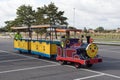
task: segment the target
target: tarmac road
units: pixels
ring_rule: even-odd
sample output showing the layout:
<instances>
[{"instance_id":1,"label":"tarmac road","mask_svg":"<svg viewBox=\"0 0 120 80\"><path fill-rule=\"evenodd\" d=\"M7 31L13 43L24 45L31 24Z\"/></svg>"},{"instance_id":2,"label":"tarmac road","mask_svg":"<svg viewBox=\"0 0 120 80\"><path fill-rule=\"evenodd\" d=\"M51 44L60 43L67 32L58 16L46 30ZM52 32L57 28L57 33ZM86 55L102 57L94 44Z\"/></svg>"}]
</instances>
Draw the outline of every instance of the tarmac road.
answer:
<instances>
[{"instance_id":1,"label":"tarmac road","mask_svg":"<svg viewBox=\"0 0 120 80\"><path fill-rule=\"evenodd\" d=\"M36 56L32 55L18 54L18 52L13 50L13 41L10 39L0 39L0 80L89 80L87 79L92 80L120 80L120 46L101 45L97 45L99 46L99 53L97 53L103 57L103 62L98 64L93 65L93 67L89 69L83 68L77 69L73 67L75 66L69 65L59 65L57 62L48 60L46 59L38 59Z\"/></svg>"}]
</instances>

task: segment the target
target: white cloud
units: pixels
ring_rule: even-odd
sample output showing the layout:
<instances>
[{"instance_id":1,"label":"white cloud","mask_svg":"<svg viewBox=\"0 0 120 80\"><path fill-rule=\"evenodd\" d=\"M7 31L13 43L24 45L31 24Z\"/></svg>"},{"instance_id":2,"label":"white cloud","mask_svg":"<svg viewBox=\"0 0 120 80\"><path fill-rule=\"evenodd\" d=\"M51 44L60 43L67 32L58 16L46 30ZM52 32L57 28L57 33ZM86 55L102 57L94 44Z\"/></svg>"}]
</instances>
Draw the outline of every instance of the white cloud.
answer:
<instances>
[{"instance_id":1,"label":"white cloud","mask_svg":"<svg viewBox=\"0 0 120 80\"><path fill-rule=\"evenodd\" d=\"M73 14L74 16L73 12L74 14L73 8L75 8L75 23L76 27L82 28L85 27L91 28L95 28L99 26L102 26L106 28L115 28L119 27L120 15L119 16L120 8L119 10L120 4L120 0L68 0L70 1L66 0L59 0L61 1L54 0L60 8L63 8L60 10L64 10L66 11L65 14L68 18L69 16L69 21L72 26L73 24Z\"/></svg>"},{"instance_id":2,"label":"white cloud","mask_svg":"<svg viewBox=\"0 0 120 80\"><path fill-rule=\"evenodd\" d=\"M50 2L54 2L57 7L59 7L59 10L65 11L65 16L69 18L68 19L69 24L73 26L74 19L73 21L74 15L74 10L75 12L75 26L79 28L87 27L90 28L95 28L99 26L102 26L106 28L115 28L120 27L119 25L120 19L120 13L119 15L120 9L119 10L120 4L120 0L0 0L0 26L4 25L4 21L10 20L15 18L16 14L16 10L20 5L24 4L33 6L34 9L39 6L39 7L44 5L45 3L46 5L50 3ZM74 9L75 7L75 11Z\"/></svg>"},{"instance_id":3,"label":"white cloud","mask_svg":"<svg viewBox=\"0 0 120 80\"><path fill-rule=\"evenodd\" d=\"M1 22L0 22L0 26L3 26L4 25L4 21L7 21L7 20L13 20L15 17L16 16L16 10L19 6L23 4L27 4L27 5L30 4L30 5L34 5L35 2L34 2L34 0L3 0L3 1L0 1L0 20ZM28 3L28 2L30 2ZM31 3L31 4L30 4Z\"/></svg>"}]
</instances>

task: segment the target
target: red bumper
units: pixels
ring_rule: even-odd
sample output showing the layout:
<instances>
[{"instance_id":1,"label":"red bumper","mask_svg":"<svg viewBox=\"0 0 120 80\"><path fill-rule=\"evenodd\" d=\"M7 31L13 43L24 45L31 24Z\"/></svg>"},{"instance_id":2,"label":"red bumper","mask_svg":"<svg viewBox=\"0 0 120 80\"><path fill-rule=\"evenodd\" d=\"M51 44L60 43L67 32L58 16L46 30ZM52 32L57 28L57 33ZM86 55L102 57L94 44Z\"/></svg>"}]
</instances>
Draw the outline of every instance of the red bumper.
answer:
<instances>
[{"instance_id":1,"label":"red bumper","mask_svg":"<svg viewBox=\"0 0 120 80\"><path fill-rule=\"evenodd\" d=\"M97 58L95 59L85 60L85 64L95 64L103 61L102 60L101 58Z\"/></svg>"},{"instance_id":2,"label":"red bumper","mask_svg":"<svg viewBox=\"0 0 120 80\"><path fill-rule=\"evenodd\" d=\"M97 58L86 60L79 59L69 58L61 57L57 57L56 60L61 61L59 60L72 62L83 64L81 65L90 64L95 64L103 61L102 60L101 58Z\"/></svg>"}]
</instances>

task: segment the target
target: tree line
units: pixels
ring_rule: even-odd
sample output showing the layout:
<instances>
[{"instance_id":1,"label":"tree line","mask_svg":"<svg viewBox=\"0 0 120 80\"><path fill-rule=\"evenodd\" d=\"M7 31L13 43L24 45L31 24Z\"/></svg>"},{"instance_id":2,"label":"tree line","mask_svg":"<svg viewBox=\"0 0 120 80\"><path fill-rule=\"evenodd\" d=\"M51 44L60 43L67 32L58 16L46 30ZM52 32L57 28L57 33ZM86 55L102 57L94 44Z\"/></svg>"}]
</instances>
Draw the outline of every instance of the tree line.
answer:
<instances>
[{"instance_id":1,"label":"tree line","mask_svg":"<svg viewBox=\"0 0 120 80\"><path fill-rule=\"evenodd\" d=\"M32 25L41 25L45 24L60 25L68 25L67 21L67 17L64 16L64 11L59 11L57 6L53 3L51 2L50 4L42 6L43 7L37 7L37 10L35 10L31 7L33 6L27 5L29 6L23 5L22 5L19 7L18 8L16 12L16 18L13 20L5 21L5 25L6 23L5 27L1 28L0 31L11 31L11 30L10 28L14 26L20 27L21 26L26 26L30 27Z\"/></svg>"},{"instance_id":2,"label":"tree line","mask_svg":"<svg viewBox=\"0 0 120 80\"><path fill-rule=\"evenodd\" d=\"M88 33L89 33L89 30L93 30L94 32L103 33L115 33L116 31L116 29L107 30L103 28L105 27L100 26L95 29L90 28L88 29L85 27L84 26L83 32Z\"/></svg>"}]
</instances>

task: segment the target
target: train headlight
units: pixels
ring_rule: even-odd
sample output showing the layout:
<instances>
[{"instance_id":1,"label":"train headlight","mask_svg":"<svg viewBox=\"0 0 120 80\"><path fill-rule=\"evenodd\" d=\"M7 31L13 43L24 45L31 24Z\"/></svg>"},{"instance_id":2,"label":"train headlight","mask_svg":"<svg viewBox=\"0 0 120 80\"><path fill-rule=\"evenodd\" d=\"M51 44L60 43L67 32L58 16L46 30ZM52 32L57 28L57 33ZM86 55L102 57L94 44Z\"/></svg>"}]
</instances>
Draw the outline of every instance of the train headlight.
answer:
<instances>
[{"instance_id":1,"label":"train headlight","mask_svg":"<svg viewBox=\"0 0 120 80\"><path fill-rule=\"evenodd\" d=\"M92 43L88 45L86 49L86 51L87 55L91 58L93 58L97 55L98 51L98 48L96 44Z\"/></svg>"}]
</instances>

